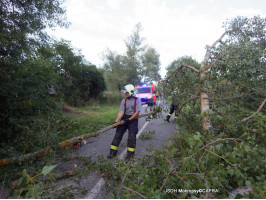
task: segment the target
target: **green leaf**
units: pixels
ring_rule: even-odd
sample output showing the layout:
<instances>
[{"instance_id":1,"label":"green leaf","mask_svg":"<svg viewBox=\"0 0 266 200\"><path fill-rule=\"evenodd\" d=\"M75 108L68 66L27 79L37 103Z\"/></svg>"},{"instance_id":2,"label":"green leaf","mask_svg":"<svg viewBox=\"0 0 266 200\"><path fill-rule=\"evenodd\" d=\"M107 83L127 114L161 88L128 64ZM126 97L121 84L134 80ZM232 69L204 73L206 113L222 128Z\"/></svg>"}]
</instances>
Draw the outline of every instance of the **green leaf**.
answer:
<instances>
[{"instance_id":1,"label":"green leaf","mask_svg":"<svg viewBox=\"0 0 266 200\"><path fill-rule=\"evenodd\" d=\"M28 178L28 176L25 168L22 172L22 176L26 178Z\"/></svg>"},{"instance_id":2,"label":"green leaf","mask_svg":"<svg viewBox=\"0 0 266 200\"><path fill-rule=\"evenodd\" d=\"M20 195L21 197L25 198L27 193L27 191L25 190L23 190Z\"/></svg>"},{"instance_id":3,"label":"green leaf","mask_svg":"<svg viewBox=\"0 0 266 200\"><path fill-rule=\"evenodd\" d=\"M234 199L240 199L244 196L243 195L239 194L237 194Z\"/></svg>"},{"instance_id":4,"label":"green leaf","mask_svg":"<svg viewBox=\"0 0 266 200\"><path fill-rule=\"evenodd\" d=\"M34 194L34 197L37 199L39 199L38 191L39 187L39 185L35 185L33 190Z\"/></svg>"},{"instance_id":5,"label":"green leaf","mask_svg":"<svg viewBox=\"0 0 266 200\"><path fill-rule=\"evenodd\" d=\"M216 149L219 151L223 145L222 143L215 145Z\"/></svg>"},{"instance_id":6,"label":"green leaf","mask_svg":"<svg viewBox=\"0 0 266 200\"><path fill-rule=\"evenodd\" d=\"M176 147L174 147L171 152L173 154L174 154L179 151L178 150Z\"/></svg>"},{"instance_id":7,"label":"green leaf","mask_svg":"<svg viewBox=\"0 0 266 200\"><path fill-rule=\"evenodd\" d=\"M15 188L14 188L9 192L8 197L13 197L14 196L14 192Z\"/></svg>"},{"instance_id":8,"label":"green leaf","mask_svg":"<svg viewBox=\"0 0 266 200\"><path fill-rule=\"evenodd\" d=\"M19 188L24 188L25 187L27 182L27 179L28 178L24 177L19 185Z\"/></svg>"},{"instance_id":9,"label":"green leaf","mask_svg":"<svg viewBox=\"0 0 266 200\"><path fill-rule=\"evenodd\" d=\"M41 173L45 176L51 172L57 165L53 165L49 166L44 166Z\"/></svg>"},{"instance_id":10,"label":"green leaf","mask_svg":"<svg viewBox=\"0 0 266 200\"><path fill-rule=\"evenodd\" d=\"M200 140L200 135L195 135L192 137L196 140Z\"/></svg>"},{"instance_id":11,"label":"green leaf","mask_svg":"<svg viewBox=\"0 0 266 200\"><path fill-rule=\"evenodd\" d=\"M28 187L28 191L26 197L27 195L28 200L29 199L32 197L34 188L32 187L34 186L30 185Z\"/></svg>"},{"instance_id":12,"label":"green leaf","mask_svg":"<svg viewBox=\"0 0 266 200\"><path fill-rule=\"evenodd\" d=\"M252 185L251 181L246 181L245 184L247 186L251 186Z\"/></svg>"}]
</instances>

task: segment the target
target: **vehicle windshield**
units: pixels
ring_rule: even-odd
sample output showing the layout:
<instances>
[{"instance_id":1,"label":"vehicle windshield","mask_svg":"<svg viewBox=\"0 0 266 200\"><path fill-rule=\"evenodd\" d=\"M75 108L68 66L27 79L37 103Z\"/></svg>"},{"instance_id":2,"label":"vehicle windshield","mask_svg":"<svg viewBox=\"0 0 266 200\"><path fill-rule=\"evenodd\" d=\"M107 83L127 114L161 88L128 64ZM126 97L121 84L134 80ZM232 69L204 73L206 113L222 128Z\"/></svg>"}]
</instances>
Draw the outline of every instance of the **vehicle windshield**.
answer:
<instances>
[{"instance_id":1,"label":"vehicle windshield","mask_svg":"<svg viewBox=\"0 0 266 200\"><path fill-rule=\"evenodd\" d=\"M137 94L142 93L151 93L151 88L149 87L145 87L141 88L137 88L136 91Z\"/></svg>"}]
</instances>

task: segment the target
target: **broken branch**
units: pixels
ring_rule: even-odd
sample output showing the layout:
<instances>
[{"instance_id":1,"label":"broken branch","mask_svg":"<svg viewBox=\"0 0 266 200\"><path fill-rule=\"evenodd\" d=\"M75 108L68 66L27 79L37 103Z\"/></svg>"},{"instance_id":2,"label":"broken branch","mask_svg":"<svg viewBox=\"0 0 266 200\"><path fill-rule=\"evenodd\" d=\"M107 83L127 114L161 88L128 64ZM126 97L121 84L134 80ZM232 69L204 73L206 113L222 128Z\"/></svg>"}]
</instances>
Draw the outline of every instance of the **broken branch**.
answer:
<instances>
[{"instance_id":1,"label":"broken branch","mask_svg":"<svg viewBox=\"0 0 266 200\"><path fill-rule=\"evenodd\" d=\"M255 113L248 117L241 120L241 122L244 122L248 120L253 117L260 112L264 105L266 101L266 97Z\"/></svg>"}]
</instances>

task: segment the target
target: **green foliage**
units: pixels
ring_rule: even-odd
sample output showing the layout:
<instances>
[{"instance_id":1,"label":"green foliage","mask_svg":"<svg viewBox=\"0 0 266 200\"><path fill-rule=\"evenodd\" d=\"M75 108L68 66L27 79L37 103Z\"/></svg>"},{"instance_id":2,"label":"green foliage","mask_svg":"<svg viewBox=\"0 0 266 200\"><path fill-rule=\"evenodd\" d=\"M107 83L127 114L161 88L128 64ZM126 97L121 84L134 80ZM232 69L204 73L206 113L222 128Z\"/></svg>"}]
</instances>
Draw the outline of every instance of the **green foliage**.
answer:
<instances>
[{"instance_id":1,"label":"green foliage","mask_svg":"<svg viewBox=\"0 0 266 200\"><path fill-rule=\"evenodd\" d=\"M55 25L64 26L68 26L64 21L64 10L60 6L61 1L13 1L5 0L1 1L0 34L0 94L0 127L1 147L5 142L5 145L11 143L22 131L27 126L19 120L23 117L33 116L42 112L46 113L50 109L57 110L57 103L55 98L49 95L49 88L57 83L58 77L54 70L53 66L49 61L45 59L36 51L40 46L45 45L48 40L47 36L43 30L48 27L54 27Z\"/></svg>"},{"instance_id":2,"label":"green foliage","mask_svg":"<svg viewBox=\"0 0 266 200\"><path fill-rule=\"evenodd\" d=\"M21 182L12 189L9 194L9 197L13 197L14 195L15 190L17 195L20 199L20 197L30 199L28 198L33 198L38 199L39 197L39 193L40 193L42 188L41 187L43 183L43 181L41 181L37 178L41 175L46 176L58 165L53 165L49 166L44 166L41 173L38 174L33 177L31 177L27 172L25 168L22 172L22 178Z\"/></svg>"},{"instance_id":3,"label":"green foliage","mask_svg":"<svg viewBox=\"0 0 266 200\"><path fill-rule=\"evenodd\" d=\"M80 54L76 55L73 48L71 46L68 41L62 41L54 44L54 55L50 56L50 60L56 60L54 64L57 66L57 71L61 77L61 81L59 90L61 91L66 102L73 106L78 106L85 105L89 100L94 99L101 97L102 93L105 89L105 85L103 76L97 69L94 65L86 63L83 58Z\"/></svg>"},{"instance_id":4,"label":"green foliage","mask_svg":"<svg viewBox=\"0 0 266 200\"><path fill-rule=\"evenodd\" d=\"M190 57L186 56L184 56L177 59L170 64L167 68L167 75L165 76L170 76L167 87L165 83L160 84L160 87L163 87L164 97L173 96L173 92L176 91L174 95L174 99L176 99L177 103L181 105L183 103L195 95L200 91L201 84L200 83L200 79L199 75L189 69L185 68L180 69L176 74L172 76L178 67L183 63L193 66L197 69L201 68L200 67L200 64L196 61Z\"/></svg>"},{"instance_id":5,"label":"green foliage","mask_svg":"<svg viewBox=\"0 0 266 200\"><path fill-rule=\"evenodd\" d=\"M49 95L49 86L56 84L58 79L58 75L54 72L52 66L44 60L40 59L29 59L21 63L19 68L18 68L7 76L3 77L1 81L1 87L0 94L1 98L0 109L0 125L1 129L0 133L2 141L9 141L14 140L16 136L20 133L25 125L20 118L25 117L37 115L42 112L43 113L47 113L51 109L58 111L58 105L56 97Z\"/></svg>"},{"instance_id":6,"label":"green foliage","mask_svg":"<svg viewBox=\"0 0 266 200\"><path fill-rule=\"evenodd\" d=\"M105 56L106 58L106 62L104 65L104 72L105 79L107 86L107 88L113 91L121 91L121 89L127 84L127 76L129 75L125 66L125 57L117 54L109 50L108 51Z\"/></svg>"},{"instance_id":7,"label":"green foliage","mask_svg":"<svg viewBox=\"0 0 266 200\"><path fill-rule=\"evenodd\" d=\"M140 71L140 74L143 80L143 82L147 82L158 81L162 78L161 77L159 73L160 69L160 64L159 55L154 48L149 47L143 54L141 57L141 62L142 64L139 71Z\"/></svg>"},{"instance_id":8,"label":"green foliage","mask_svg":"<svg viewBox=\"0 0 266 200\"><path fill-rule=\"evenodd\" d=\"M61 7L63 0L45 1L41 0L29 1L20 1L2 0L0 3L1 7L0 20L0 36L1 40L0 51L0 65L1 69L7 67L6 64L8 60L13 63L19 61L23 60L28 57L28 54L42 43L47 41L47 36L44 29L50 27L50 28L54 27L58 25L62 27L66 27L69 25L65 21L65 10Z\"/></svg>"},{"instance_id":9,"label":"green foliage","mask_svg":"<svg viewBox=\"0 0 266 200\"><path fill-rule=\"evenodd\" d=\"M141 197L152 198L199 198L206 197L205 194L177 193L167 193L165 189L218 189L219 193L211 194L215 197L227 198L231 190L244 186L252 186L257 189L249 196L260 197L265 192L261 184L265 177L263 167L265 163L263 157L265 150L263 143L265 139L265 113L258 114L244 123L239 123L243 118L252 114L259 106L265 97L264 90L265 83L264 72L265 61L263 57L264 49L261 44L265 44L265 20L256 17L252 19L238 18L227 24L227 29L233 29L238 31L231 32L228 39L212 52L212 56L209 65L214 67L209 68L205 79L200 80L199 74L187 68L177 69L183 62L200 70L200 64L188 57L182 57L171 63L168 69L168 84L164 91L165 96L174 96L172 91L178 91L174 98L181 108L180 116L177 120L180 133L166 149L156 152L150 156L146 156L136 163L131 163L131 166L121 163L110 173L110 178L117 181L117 185L114 189L113 198L137 198ZM201 91L208 92L211 102L211 110L208 114L212 122L213 129L204 132L200 123L202 119L200 106L200 102L195 98L193 101L188 99L196 97Z\"/></svg>"},{"instance_id":10,"label":"green foliage","mask_svg":"<svg viewBox=\"0 0 266 200\"><path fill-rule=\"evenodd\" d=\"M20 128L22 129L21 133L14 138L11 143L7 144L1 141L0 146L0 158L3 159L9 157L15 156L19 156L36 151L41 149L58 143L76 136L82 135L86 133L91 133L104 127L109 124L113 122L119 110L119 105L114 106L106 104L97 105L77 108L71 112L63 115L57 112L50 112L45 115L42 114L40 115L28 118L25 117L19 121L26 126Z\"/></svg>"},{"instance_id":11,"label":"green foliage","mask_svg":"<svg viewBox=\"0 0 266 200\"><path fill-rule=\"evenodd\" d=\"M242 17L239 17L226 23L226 28L236 30L229 34L230 36L224 43L213 50L214 58L212 61L216 67L211 70L209 76L212 84L207 86L212 90L217 91L214 98L220 99L224 101L230 102L230 111L241 110L243 113L242 118L248 114L249 110L253 110L257 109L259 104L265 99L265 60L263 56L265 52L265 26L266 28L265 19L259 17L255 17L250 19ZM221 105L223 107L228 107L228 106L217 100L214 105L216 107ZM240 108L246 108L244 110Z\"/></svg>"},{"instance_id":12,"label":"green foliage","mask_svg":"<svg viewBox=\"0 0 266 200\"><path fill-rule=\"evenodd\" d=\"M127 47L126 52L123 56L109 50L107 51L105 57L104 72L104 76L106 80L107 88L111 90L116 90L120 91L126 84L131 84L135 85L139 84L141 80L144 81L156 81L160 80L159 69L160 71L160 66L159 55L155 49L144 45L144 38L142 38L140 34L142 30L141 24L137 24L134 28L132 33L125 42Z\"/></svg>"},{"instance_id":13,"label":"green foliage","mask_svg":"<svg viewBox=\"0 0 266 200\"><path fill-rule=\"evenodd\" d=\"M152 131L143 132L139 138L142 140L148 140L152 139L154 134L155 134L155 131L154 130Z\"/></svg>"},{"instance_id":14,"label":"green foliage","mask_svg":"<svg viewBox=\"0 0 266 200\"><path fill-rule=\"evenodd\" d=\"M45 122L42 118L47 118L47 115L55 115L60 118L61 98L73 105L85 105L88 101L98 99L105 88L103 77L94 65L86 65L82 63L83 61L81 56L75 56L69 44L59 44L59 47L63 46L63 50L59 48L61 54L56 53L55 48L43 47L36 52L34 57L25 60L18 65L14 65L12 71L6 76L2 76L2 81L0 94L1 98L0 111L0 133L2 140L1 147L8 143L13 146L20 144L25 144L19 142L21 139L27 143L32 139L36 137L33 131L27 130L30 129L45 133L43 135L47 134L46 128L48 124L39 125ZM55 59L61 56L70 62L58 61ZM27 151L27 147L35 145L31 143L30 145L26 144L23 152ZM52 87L56 93L50 94ZM31 119L35 117L38 118L40 122ZM44 130L38 130L41 126ZM65 64L68 66L64 68Z\"/></svg>"},{"instance_id":15,"label":"green foliage","mask_svg":"<svg viewBox=\"0 0 266 200\"><path fill-rule=\"evenodd\" d=\"M258 198L264 190L261 184L265 178L264 170L265 160L261 158L265 155L265 148L260 147L262 131L260 130L244 132L247 127L243 126L238 127L239 134L236 138L232 138L232 129L215 136L199 132L193 132L185 127L180 126L179 131L170 143L164 149L153 152L149 155L138 158L137 162L128 162L117 160L113 166L109 163L101 163L100 167L110 181L108 186L113 190L113 198L143 198L143 196L150 199L154 198L158 199L163 198L203 198L208 193L195 193L167 192L167 189L185 189L189 190L210 189L215 189L219 192L211 192L212 198L228 198L230 192L235 188L239 188L243 186L252 186L257 189L253 192L252 196ZM261 116L260 119L252 123L260 124Z\"/></svg>"},{"instance_id":16,"label":"green foliage","mask_svg":"<svg viewBox=\"0 0 266 200\"><path fill-rule=\"evenodd\" d=\"M265 152L265 148L262 141L265 141L265 111L261 108L260 113L245 121L243 119L253 114L259 107L265 98L265 66L265 60L263 57L265 50L262 44L265 44L265 20L258 17L250 18L239 17L226 23L226 29L231 31L228 35L227 39L211 51L211 57L205 65L209 67L204 78L200 79L199 75L190 69L182 68L177 69L181 61L200 70L198 64L187 58L181 58L171 64L168 68L169 83L165 89L165 94L170 95L172 91L177 90L176 99L180 107L180 115L177 120L181 134L174 144L171 151L176 152L176 155L172 155L174 159L172 163L177 161L179 164L172 173L167 175L176 174L176 178L183 182L182 186L177 185L181 183L176 183L177 188L215 188L219 189L218 197L228 197L228 191L244 186L251 186L257 188L250 196L260 198L264 188L259 186L265 177L263 167L265 163L263 156ZM207 114L212 124L212 128L207 131L203 130L200 123L202 119L200 105L197 97L201 91L207 92L210 102L210 109ZM185 194L175 194L179 198L191 198L200 197L199 195ZM169 177L166 186L173 187L174 178Z\"/></svg>"},{"instance_id":17,"label":"green foliage","mask_svg":"<svg viewBox=\"0 0 266 200\"><path fill-rule=\"evenodd\" d=\"M49 166L44 166L41 173L45 176L49 174L57 165L53 165Z\"/></svg>"},{"instance_id":18,"label":"green foliage","mask_svg":"<svg viewBox=\"0 0 266 200\"><path fill-rule=\"evenodd\" d=\"M65 12L61 5L63 1L59 0L51 1L13 1L5 0L1 2L0 24L1 28L0 33L0 98L0 134L1 140L0 147L4 148L7 144L10 149L14 149L14 146L21 148L19 144L26 144L21 152L26 152L33 146L39 146L30 142L37 137L30 129L42 132L41 137L49 132L50 128L47 124L40 125L41 122L45 122L48 117L48 125L50 122L49 116L56 115L60 117L60 111L62 99L73 105L83 105L90 100L99 98L105 88L104 80L102 75L95 66L85 61L82 55L76 55L75 51L70 44L65 41L51 43L51 41L43 30L49 27L54 27L58 25L66 28L68 24L65 20ZM38 130L41 126L44 130Z\"/></svg>"},{"instance_id":19,"label":"green foliage","mask_svg":"<svg viewBox=\"0 0 266 200\"><path fill-rule=\"evenodd\" d=\"M121 102L124 97L125 99L125 95L119 91L104 91L101 100L102 103L107 103L109 105L120 105Z\"/></svg>"}]
</instances>

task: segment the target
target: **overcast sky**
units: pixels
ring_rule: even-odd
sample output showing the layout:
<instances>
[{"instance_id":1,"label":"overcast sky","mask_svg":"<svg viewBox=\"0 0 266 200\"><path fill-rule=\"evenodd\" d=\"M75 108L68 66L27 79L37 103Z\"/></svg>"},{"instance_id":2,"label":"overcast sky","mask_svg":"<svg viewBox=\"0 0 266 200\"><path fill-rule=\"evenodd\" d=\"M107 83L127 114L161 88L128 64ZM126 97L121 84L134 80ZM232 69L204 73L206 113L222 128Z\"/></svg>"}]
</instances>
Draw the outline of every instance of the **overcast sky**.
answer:
<instances>
[{"instance_id":1,"label":"overcast sky","mask_svg":"<svg viewBox=\"0 0 266 200\"><path fill-rule=\"evenodd\" d=\"M49 33L58 39L62 38L71 41L72 46L81 50L86 59L98 67L102 66L103 62L102 55L107 48L120 54L124 54L126 49L124 40L131 34L135 25L140 22L144 28L140 35L146 38L145 43L155 48L160 55L161 67L161 75L164 76L166 72L165 69L171 62L179 57L186 55L191 56L201 63L205 53L205 46L212 43L221 36L224 31L222 27L224 22L237 16L243 16L252 17L259 14L262 18L266 16L266 0L66 0L63 6L66 8L68 21L72 24L68 29L57 29Z\"/></svg>"}]
</instances>

